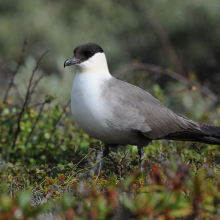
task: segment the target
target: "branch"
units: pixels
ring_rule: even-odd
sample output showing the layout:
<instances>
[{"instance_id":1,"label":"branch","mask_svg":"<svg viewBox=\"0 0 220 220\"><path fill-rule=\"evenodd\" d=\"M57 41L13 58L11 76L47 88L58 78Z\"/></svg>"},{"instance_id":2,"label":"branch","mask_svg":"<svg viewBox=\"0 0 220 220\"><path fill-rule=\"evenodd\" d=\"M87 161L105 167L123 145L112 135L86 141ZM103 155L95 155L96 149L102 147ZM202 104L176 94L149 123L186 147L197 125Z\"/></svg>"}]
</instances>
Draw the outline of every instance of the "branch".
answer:
<instances>
[{"instance_id":1,"label":"branch","mask_svg":"<svg viewBox=\"0 0 220 220\"><path fill-rule=\"evenodd\" d=\"M20 113L17 121L17 128L15 132L15 136L13 141L11 149L12 147L12 150L15 146L18 135L20 131L20 123L25 110L29 103L30 97L31 97L30 93L31 89L32 81L36 71L37 70L40 63L42 59L48 52L49 51L47 51L43 53L38 61L36 66L33 71L29 81L29 85L28 86L26 95L25 100Z\"/></svg>"},{"instance_id":2,"label":"branch","mask_svg":"<svg viewBox=\"0 0 220 220\"><path fill-rule=\"evenodd\" d=\"M185 75L186 77L186 74L176 53L173 47L167 34L159 21L155 15L151 12L148 13L153 29L159 38L169 58L171 63L174 67L176 71L182 75Z\"/></svg>"},{"instance_id":3,"label":"branch","mask_svg":"<svg viewBox=\"0 0 220 220\"><path fill-rule=\"evenodd\" d=\"M174 92L163 95L164 98L167 97L173 96L181 93L186 92L193 89L192 88L191 86L190 88L188 88Z\"/></svg>"},{"instance_id":4,"label":"branch","mask_svg":"<svg viewBox=\"0 0 220 220\"><path fill-rule=\"evenodd\" d=\"M30 96L31 95L35 92L35 89L39 82L44 76L44 74L42 74L34 83L34 84L30 92Z\"/></svg>"},{"instance_id":5,"label":"branch","mask_svg":"<svg viewBox=\"0 0 220 220\"><path fill-rule=\"evenodd\" d=\"M46 102L46 99L42 104L38 114L38 116L35 121L32 127L31 131L28 136L25 143L25 145L26 147L29 140L33 133L38 121L39 121L41 115L43 111L44 106Z\"/></svg>"},{"instance_id":6,"label":"branch","mask_svg":"<svg viewBox=\"0 0 220 220\"><path fill-rule=\"evenodd\" d=\"M113 72L113 75L116 75L125 71L132 70L140 69L149 70L153 72L154 72L166 75L186 85L191 88L194 85L196 85L196 88L202 93L214 101L218 103L220 103L220 96L219 96L206 87L190 79L175 72L167 70L159 66L153 65L154 64L142 63L139 63L135 64L130 64L123 67Z\"/></svg>"},{"instance_id":7,"label":"branch","mask_svg":"<svg viewBox=\"0 0 220 220\"><path fill-rule=\"evenodd\" d=\"M42 103L37 103L29 107L31 108L35 108L43 104L45 102L40 102Z\"/></svg>"},{"instance_id":8,"label":"branch","mask_svg":"<svg viewBox=\"0 0 220 220\"><path fill-rule=\"evenodd\" d=\"M191 145L196 152L197 153L204 157L208 158L218 166L219 169L219 165L218 162L214 160L209 156L207 156L201 153L199 149L197 148L195 144L193 144Z\"/></svg>"},{"instance_id":9,"label":"branch","mask_svg":"<svg viewBox=\"0 0 220 220\"><path fill-rule=\"evenodd\" d=\"M27 38L25 38L23 45L22 52L19 63L18 64L13 74L15 76L20 68L21 64L22 64L25 53L26 46L28 43Z\"/></svg>"},{"instance_id":10,"label":"branch","mask_svg":"<svg viewBox=\"0 0 220 220\"><path fill-rule=\"evenodd\" d=\"M18 90L17 86L14 84L14 80L15 76L19 70L24 58L26 46L28 42L27 43L27 39L25 39L23 45L21 56L19 61L14 72L13 72L11 76L11 74L6 65L3 65L5 69L6 69L8 73L10 73L11 77L10 82L7 89L6 90L3 100L4 104L7 101L9 92L11 89L13 85L17 91ZM2 61L1 62L2 64Z\"/></svg>"},{"instance_id":11,"label":"branch","mask_svg":"<svg viewBox=\"0 0 220 220\"><path fill-rule=\"evenodd\" d=\"M16 91L17 96L18 94L18 98L20 101L22 105L24 102L24 100L19 90L17 85L14 83L13 82L13 86ZM6 99L6 101L7 101L7 100Z\"/></svg>"},{"instance_id":12,"label":"branch","mask_svg":"<svg viewBox=\"0 0 220 220\"><path fill-rule=\"evenodd\" d=\"M48 145L50 143L52 136L61 120L62 117L65 112L66 109L69 105L71 101L70 99L65 106L56 123L53 128L51 132L50 137L47 141L45 145L45 146L44 150L40 152L40 153L35 156L36 157L38 157L42 155L47 151Z\"/></svg>"}]
</instances>

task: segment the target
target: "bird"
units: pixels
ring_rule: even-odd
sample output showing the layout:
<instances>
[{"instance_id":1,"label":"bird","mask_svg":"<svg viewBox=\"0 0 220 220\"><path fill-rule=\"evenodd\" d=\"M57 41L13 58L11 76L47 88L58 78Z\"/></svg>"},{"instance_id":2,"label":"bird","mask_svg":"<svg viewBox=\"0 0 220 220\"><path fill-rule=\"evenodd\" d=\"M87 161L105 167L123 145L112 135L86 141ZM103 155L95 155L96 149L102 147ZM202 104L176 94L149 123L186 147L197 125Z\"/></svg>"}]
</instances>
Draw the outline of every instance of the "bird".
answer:
<instances>
[{"instance_id":1,"label":"bird","mask_svg":"<svg viewBox=\"0 0 220 220\"><path fill-rule=\"evenodd\" d=\"M138 151L141 163L143 161L144 153L143 147L147 146L152 140L161 140L161 139L182 141L199 142L215 145L220 145L220 126L209 125L194 121L182 115L175 113L165 106L151 94L140 88L118 79L112 76L109 71L106 57L104 51L99 45L92 43L88 43L77 46L74 50L74 56L64 62L64 67L74 65L76 66L76 73L72 87L71 98L71 111L76 122L82 130L90 136L104 143L103 155L98 170L99 175L105 160L109 155L110 148L116 148L120 146L131 145L137 145Z\"/></svg>"}]
</instances>

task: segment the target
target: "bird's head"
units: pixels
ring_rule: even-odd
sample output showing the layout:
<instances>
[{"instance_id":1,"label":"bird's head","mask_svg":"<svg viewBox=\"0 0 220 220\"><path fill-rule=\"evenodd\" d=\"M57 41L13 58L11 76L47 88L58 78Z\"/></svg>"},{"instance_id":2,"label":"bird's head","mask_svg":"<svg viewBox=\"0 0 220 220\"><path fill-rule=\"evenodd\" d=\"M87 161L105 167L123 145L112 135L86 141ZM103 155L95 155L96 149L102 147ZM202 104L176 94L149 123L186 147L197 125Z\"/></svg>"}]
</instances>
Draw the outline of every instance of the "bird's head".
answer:
<instances>
[{"instance_id":1,"label":"bird's head","mask_svg":"<svg viewBox=\"0 0 220 220\"><path fill-rule=\"evenodd\" d=\"M79 70L80 72L84 72L95 71L97 72L102 71L108 71L108 68L106 58L104 52L102 48L96 44L92 43L89 43L78 46L73 50L74 56L72 58L68 59L64 62L64 69L66 66L75 65L76 65L78 71Z\"/></svg>"}]
</instances>

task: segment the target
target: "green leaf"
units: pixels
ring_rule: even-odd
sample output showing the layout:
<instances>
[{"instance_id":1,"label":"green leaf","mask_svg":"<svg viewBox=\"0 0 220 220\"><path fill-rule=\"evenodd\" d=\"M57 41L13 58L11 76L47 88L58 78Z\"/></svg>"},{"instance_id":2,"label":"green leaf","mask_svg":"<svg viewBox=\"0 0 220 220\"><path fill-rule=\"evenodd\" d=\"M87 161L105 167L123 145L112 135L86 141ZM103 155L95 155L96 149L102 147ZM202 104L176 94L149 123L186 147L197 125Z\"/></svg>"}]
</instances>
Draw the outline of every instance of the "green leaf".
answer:
<instances>
[{"instance_id":1,"label":"green leaf","mask_svg":"<svg viewBox=\"0 0 220 220\"><path fill-rule=\"evenodd\" d=\"M19 205L19 207L23 210L25 210L28 206L30 201L31 195L32 194L28 191L22 191L24 192L19 192L17 199L17 201Z\"/></svg>"}]
</instances>

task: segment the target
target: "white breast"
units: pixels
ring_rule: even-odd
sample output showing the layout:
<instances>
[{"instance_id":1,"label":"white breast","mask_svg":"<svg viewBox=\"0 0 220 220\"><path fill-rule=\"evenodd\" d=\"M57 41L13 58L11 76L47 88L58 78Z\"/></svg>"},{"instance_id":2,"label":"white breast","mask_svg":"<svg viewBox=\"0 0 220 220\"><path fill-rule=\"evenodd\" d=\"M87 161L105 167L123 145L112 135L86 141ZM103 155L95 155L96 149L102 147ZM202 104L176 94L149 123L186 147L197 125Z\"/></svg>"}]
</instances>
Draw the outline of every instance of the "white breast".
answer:
<instances>
[{"instance_id":1,"label":"white breast","mask_svg":"<svg viewBox=\"0 0 220 220\"><path fill-rule=\"evenodd\" d=\"M108 79L113 76L109 75L105 76L105 75L101 76L100 74L89 72L91 73L77 73L74 80L72 89L71 100L71 105L72 113L77 123L86 133L95 138L100 140L105 141L109 138L110 132L106 123L107 120L110 116L106 109L108 109L101 100L101 87L104 81Z\"/></svg>"}]
</instances>

